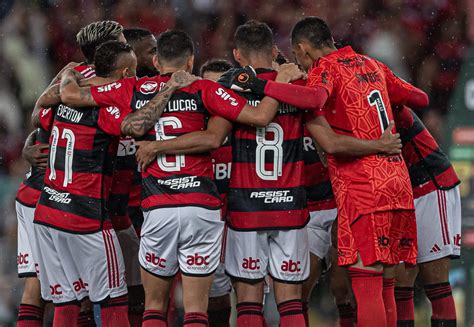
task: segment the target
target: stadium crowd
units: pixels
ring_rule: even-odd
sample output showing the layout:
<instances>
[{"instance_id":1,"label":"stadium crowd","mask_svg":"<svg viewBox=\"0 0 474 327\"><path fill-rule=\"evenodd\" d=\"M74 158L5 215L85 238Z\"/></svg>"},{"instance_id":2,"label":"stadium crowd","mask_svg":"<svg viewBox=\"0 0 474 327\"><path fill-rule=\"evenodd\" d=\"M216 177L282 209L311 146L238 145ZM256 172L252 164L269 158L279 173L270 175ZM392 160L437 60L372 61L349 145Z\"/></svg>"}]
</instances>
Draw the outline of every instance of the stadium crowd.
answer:
<instances>
[{"instance_id":1,"label":"stadium crowd","mask_svg":"<svg viewBox=\"0 0 474 327\"><path fill-rule=\"evenodd\" d=\"M106 5L91 1L41 1L36 4L20 1L15 2L0 22L3 36L0 57L3 62L0 87L0 115L1 119L0 134L4 141L0 146L1 168L0 205L5 217L0 228L0 243L3 250L0 256L0 292L9 296L0 298L0 321L14 320L21 289L16 279L15 258L9 254L16 252L16 216L14 206L14 197L17 186L28 166L21 158L21 151L27 132L32 129L27 119L39 94L46 88L52 76L70 61L82 61L82 55L77 45L75 36L80 28L91 22L106 19L114 19L126 27L144 27L156 35L168 29L176 27L187 31L195 42L196 52L196 67L200 67L207 59L217 57L231 60L235 28L249 19L257 19L268 23L273 30L277 46L289 58L293 58L290 50L289 36L294 23L304 16L316 15L327 19L338 46L350 45L356 50L383 61L396 73L430 94L430 108L423 113L423 119L434 136L440 141L443 134L439 123L448 110L448 100L456 81L457 74L469 45L466 13L463 1L382 1L303 1L167 1L135 1L132 6L129 1L109 1Z\"/></svg>"}]
</instances>

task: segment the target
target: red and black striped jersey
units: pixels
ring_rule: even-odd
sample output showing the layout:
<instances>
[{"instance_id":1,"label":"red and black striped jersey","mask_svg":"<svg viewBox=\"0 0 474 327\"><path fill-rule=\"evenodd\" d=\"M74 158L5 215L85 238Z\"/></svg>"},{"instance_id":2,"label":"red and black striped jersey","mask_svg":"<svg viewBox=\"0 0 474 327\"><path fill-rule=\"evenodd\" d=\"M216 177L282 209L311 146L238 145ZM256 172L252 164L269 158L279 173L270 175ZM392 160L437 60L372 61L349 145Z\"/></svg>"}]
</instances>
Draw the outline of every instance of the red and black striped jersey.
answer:
<instances>
[{"instance_id":1,"label":"red and black striped jersey","mask_svg":"<svg viewBox=\"0 0 474 327\"><path fill-rule=\"evenodd\" d=\"M112 186L108 206L110 218L113 226L115 230L123 230L129 228L132 224L128 209L132 198L132 190L135 192L137 191L133 184L138 167L135 156L136 151L135 140L131 137L122 137L119 142L116 161L112 179Z\"/></svg>"},{"instance_id":2,"label":"red and black striped jersey","mask_svg":"<svg viewBox=\"0 0 474 327\"><path fill-rule=\"evenodd\" d=\"M108 216L107 203L110 191L119 137L121 134L120 125L125 116L131 111L113 107L73 108L60 104L56 109L49 143L50 147L49 166L46 170L43 189L36 209L34 222L72 233L93 233L103 229L110 228L111 224Z\"/></svg>"},{"instance_id":3,"label":"red and black striped jersey","mask_svg":"<svg viewBox=\"0 0 474 327\"><path fill-rule=\"evenodd\" d=\"M213 209L219 208L221 203L213 177L211 157L208 153L191 155L159 155L156 160L142 174L142 209L146 211L162 207L195 206ZM150 141L171 139L183 134L204 129L209 115L217 115L233 120L239 115L245 104L245 100L230 90L225 89L217 83L207 80L199 80L187 87L176 91L170 99L161 117L153 128L143 138ZM153 77L138 79L132 78L124 79L114 83L100 87L94 87L90 90L96 102L101 105L127 106L135 110L141 109L159 90L169 79L171 75L162 75Z\"/></svg>"},{"instance_id":4,"label":"red and black striped jersey","mask_svg":"<svg viewBox=\"0 0 474 327\"><path fill-rule=\"evenodd\" d=\"M442 152L439 146L433 137L426 128L419 117L410 109L405 106L398 110L394 109L394 119L403 144L402 153L407 165L413 189L414 197L417 198L438 189L443 190L448 190L458 185L460 181L446 154Z\"/></svg>"},{"instance_id":5,"label":"red and black striped jersey","mask_svg":"<svg viewBox=\"0 0 474 327\"><path fill-rule=\"evenodd\" d=\"M332 209L336 208L336 205L329 175L328 168L324 166L317 152L315 142L306 128L304 128L304 137L303 141L305 172L305 186L307 197L308 209L310 212L324 210Z\"/></svg>"},{"instance_id":6,"label":"red and black striped jersey","mask_svg":"<svg viewBox=\"0 0 474 327\"><path fill-rule=\"evenodd\" d=\"M213 165L214 177L218 192L221 198L222 204L222 216L225 217L227 210L227 196L229 188L229 184L231 172L232 162L232 157L231 134L225 140L223 145L217 149L211 152L211 157Z\"/></svg>"},{"instance_id":7,"label":"red and black striped jersey","mask_svg":"<svg viewBox=\"0 0 474 327\"><path fill-rule=\"evenodd\" d=\"M26 206L31 207L36 207L43 185L45 171L41 169L37 169L36 167L32 167L20 185L17 193L16 200ZM43 118L40 120L41 126L38 127L38 132L35 144L48 144L51 127L54 117L54 112L48 109L41 109L40 114ZM82 74L86 78L94 77L95 73L94 68L85 64L80 65L73 68Z\"/></svg>"},{"instance_id":8,"label":"red and black striped jersey","mask_svg":"<svg viewBox=\"0 0 474 327\"><path fill-rule=\"evenodd\" d=\"M235 123L232 132L232 171L229 188L227 216L230 227L237 230L284 229L299 228L305 226L308 220L308 214L304 184L303 137L303 111L289 105L281 103L276 116L272 122L265 128L257 128L246 125ZM257 69L258 77L263 79L272 80L276 78L277 72L265 69ZM257 106L263 96L247 93L241 93L247 100L250 105ZM300 84L304 86L304 81L296 81Z\"/></svg>"},{"instance_id":9,"label":"red and black striped jersey","mask_svg":"<svg viewBox=\"0 0 474 327\"><path fill-rule=\"evenodd\" d=\"M42 190L45 171L44 169L39 169L36 167L31 167L24 180L20 185L16 196L16 200L23 205L30 207L36 207L39 198ZM40 117L40 125L38 128L35 144L48 144L54 116L54 111L50 109L41 109L39 113Z\"/></svg>"}]
</instances>

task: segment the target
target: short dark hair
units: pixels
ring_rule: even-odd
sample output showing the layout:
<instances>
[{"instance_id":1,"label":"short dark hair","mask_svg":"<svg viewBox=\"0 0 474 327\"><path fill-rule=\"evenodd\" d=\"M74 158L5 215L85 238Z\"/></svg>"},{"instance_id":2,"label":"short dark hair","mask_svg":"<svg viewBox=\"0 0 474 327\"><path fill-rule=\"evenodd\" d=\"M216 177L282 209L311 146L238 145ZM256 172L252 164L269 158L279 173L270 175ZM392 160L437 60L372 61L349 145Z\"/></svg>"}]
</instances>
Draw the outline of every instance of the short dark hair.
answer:
<instances>
[{"instance_id":1,"label":"short dark hair","mask_svg":"<svg viewBox=\"0 0 474 327\"><path fill-rule=\"evenodd\" d=\"M102 77L109 77L110 75L117 67L118 58L123 54L128 53L133 53L133 48L129 44L116 41L107 41L99 46L96 51L94 59L95 71L97 76Z\"/></svg>"},{"instance_id":2,"label":"short dark hair","mask_svg":"<svg viewBox=\"0 0 474 327\"><path fill-rule=\"evenodd\" d=\"M157 53L159 60L163 60L167 62L176 63L180 63L189 56L194 55L194 48L193 43L191 38L188 34L183 31L175 30L169 30L160 34L157 39Z\"/></svg>"},{"instance_id":3,"label":"short dark hair","mask_svg":"<svg viewBox=\"0 0 474 327\"><path fill-rule=\"evenodd\" d=\"M253 20L251 20L242 25L238 26L234 35L234 40L236 48L248 53L251 52L270 51L274 45L273 33L269 26L265 23Z\"/></svg>"},{"instance_id":4,"label":"short dark hair","mask_svg":"<svg viewBox=\"0 0 474 327\"><path fill-rule=\"evenodd\" d=\"M149 30L141 28L127 28L123 30L123 33L128 43L131 44L137 41L141 41L142 39L146 37L153 36L153 34Z\"/></svg>"},{"instance_id":5,"label":"short dark hair","mask_svg":"<svg viewBox=\"0 0 474 327\"><path fill-rule=\"evenodd\" d=\"M123 26L118 23L114 21L99 21L90 24L80 29L76 36L76 39L80 47L82 52L86 59L87 63L92 63L94 58L95 53L97 46L107 41L112 40L118 40L119 36L123 33Z\"/></svg>"},{"instance_id":6,"label":"short dark hair","mask_svg":"<svg viewBox=\"0 0 474 327\"><path fill-rule=\"evenodd\" d=\"M333 38L329 27L325 21L317 17L306 17L296 23L292 30L291 35L291 40L292 44L296 44L303 40L309 41L311 45L315 47L315 48L332 47L334 46Z\"/></svg>"},{"instance_id":7,"label":"short dark hair","mask_svg":"<svg viewBox=\"0 0 474 327\"><path fill-rule=\"evenodd\" d=\"M232 68L233 68L233 65L228 61L224 59L210 59L203 64L200 69L200 76L202 76L207 72L221 72L223 73L227 71Z\"/></svg>"}]
</instances>

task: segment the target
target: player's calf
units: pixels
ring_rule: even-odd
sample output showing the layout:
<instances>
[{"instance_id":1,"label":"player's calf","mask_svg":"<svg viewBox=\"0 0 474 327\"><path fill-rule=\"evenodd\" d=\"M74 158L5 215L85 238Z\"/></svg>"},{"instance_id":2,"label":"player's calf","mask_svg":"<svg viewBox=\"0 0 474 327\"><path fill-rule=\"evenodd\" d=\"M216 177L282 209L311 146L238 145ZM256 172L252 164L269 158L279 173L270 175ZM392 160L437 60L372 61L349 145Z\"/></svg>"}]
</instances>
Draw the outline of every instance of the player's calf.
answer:
<instances>
[{"instance_id":1,"label":"player's calf","mask_svg":"<svg viewBox=\"0 0 474 327\"><path fill-rule=\"evenodd\" d=\"M414 286L417 274L418 274L418 267L407 269L404 263L397 265L396 272L396 278L395 297L397 309L397 325L400 327L414 327Z\"/></svg>"},{"instance_id":2,"label":"player's calf","mask_svg":"<svg viewBox=\"0 0 474 327\"><path fill-rule=\"evenodd\" d=\"M356 311L354 306L352 303L352 296L347 269L344 267L338 266L337 261L337 250L331 247L331 257L332 265L330 271L330 284L331 292L335 299L335 301L338 311L340 321L339 323L340 327L353 327L356 321Z\"/></svg>"},{"instance_id":3,"label":"player's calf","mask_svg":"<svg viewBox=\"0 0 474 327\"><path fill-rule=\"evenodd\" d=\"M456 326L456 313L454 301L452 294L451 286L449 282L449 270L450 258L446 257L434 261L423 263L419 265L420 270L419 274L424 286L425 292L432 305L432 310L431 325L435 327L440 326L444 326L448 327L452 326Z\"/></svg>"}]
</instances>

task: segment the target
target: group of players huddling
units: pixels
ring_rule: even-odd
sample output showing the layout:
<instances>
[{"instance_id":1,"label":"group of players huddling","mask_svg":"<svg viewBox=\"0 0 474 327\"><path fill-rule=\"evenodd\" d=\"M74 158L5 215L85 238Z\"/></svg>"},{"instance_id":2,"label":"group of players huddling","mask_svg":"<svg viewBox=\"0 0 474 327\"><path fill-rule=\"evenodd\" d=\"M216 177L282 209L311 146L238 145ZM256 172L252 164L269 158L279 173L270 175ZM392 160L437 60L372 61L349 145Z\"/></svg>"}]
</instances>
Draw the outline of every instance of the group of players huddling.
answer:
<instances>
[{"instance_id":1,"label":"group of players huddling","mask_svg":"<svg viewBox=\"0 0 474 327\"><path fill-rule=\"evenodd\" d=\"M386 66L347 47L337 49L327 24L317 17L305 17L293 27L290 41L297 64L284 63L275 46L271 29L264 23L249 21L235 31L233 57L240 67L234 68L224 60L210 60L201 69L201 79L193 75L194 44L186 32L165 31L156 38L144 29L124 29L117 22L101 21L82 28L76 36L86 62L65 66L39 98L31 119L36 128L25 143L24 155L33 165L17 194L18 233L18 272L27 279L18 315L18 326L42 326L45 302L54 302L54 326L95 326L91 304L99 304L103 326L167 326L167 313L173 281L179 272L183 287L184 326L228 326L231 308L229 294L233 287L237 301L237 326L266 326L263 311L265 285L271 282L282 326L308 326L308 298L324 267L330 271L331 288L340 314L340 326L414 326L414 283L418 273L432 306L432 326L456 326L456 315L448 277L450 259L460 256L460 210L459 181L448 159L411 108L428 106L427 94L395 76Z\"/></svg>"}]
</instances>

